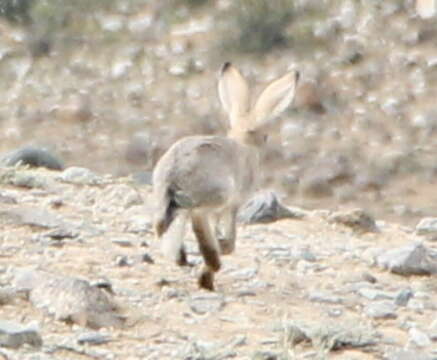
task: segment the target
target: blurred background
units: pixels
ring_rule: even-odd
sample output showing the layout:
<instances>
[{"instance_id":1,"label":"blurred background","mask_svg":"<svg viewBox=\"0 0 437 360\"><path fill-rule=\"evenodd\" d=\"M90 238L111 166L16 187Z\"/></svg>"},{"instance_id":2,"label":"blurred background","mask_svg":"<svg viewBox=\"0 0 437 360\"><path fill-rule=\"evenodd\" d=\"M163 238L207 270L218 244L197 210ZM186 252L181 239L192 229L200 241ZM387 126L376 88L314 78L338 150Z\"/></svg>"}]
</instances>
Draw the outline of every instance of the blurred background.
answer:
<instances>
[{"instance_id":1,"label":"blurred background","mask_svg":"<svg viewBox=\"0 0 437 360\"><path fill-rule=\"evenodd\" d=\"M25 145L44 146L60 156L68 166L83 166L98 172L123 176L142 171L151 171L158 158L177 139L190 134L225 134L226 120L218 103L216 87L217 72L224 61L231 61L239 67L257 92L269 81L291 68L300 69L302 78L294 107L288 110L263 152L266 186L274 188L287 198L288 203L309 208L364 207L380 218L413 225L420 217L437 213L437 194L435 190L437 174L437 22L430 1L420 1L422 9L412 0L149 0L0 0L0 154Z\"/></svg>"}]
</instances>

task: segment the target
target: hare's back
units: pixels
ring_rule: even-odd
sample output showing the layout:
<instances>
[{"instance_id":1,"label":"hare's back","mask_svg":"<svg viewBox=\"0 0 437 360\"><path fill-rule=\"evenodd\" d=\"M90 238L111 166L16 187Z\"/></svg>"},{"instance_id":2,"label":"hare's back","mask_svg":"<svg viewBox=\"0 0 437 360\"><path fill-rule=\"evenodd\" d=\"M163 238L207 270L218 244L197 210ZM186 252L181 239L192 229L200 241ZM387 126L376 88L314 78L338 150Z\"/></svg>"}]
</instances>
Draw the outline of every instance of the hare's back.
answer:
<instances>
[{"instance_id":1,"label":"hare's back","mask_svg":"<svg viewBox=\"0 0 437 360\"><path fill-rule=\"evenodd\" d=\"M233 201L237 201L243 187L243 181L245 170L241 146L231 139L215 136L194 136L185 138L175 143L159 161L154 172L154 185L158 182L163 184L171 190L179 206L187 208L204 207L217 207L224 206Z\"/></svg>"}]
</instances>

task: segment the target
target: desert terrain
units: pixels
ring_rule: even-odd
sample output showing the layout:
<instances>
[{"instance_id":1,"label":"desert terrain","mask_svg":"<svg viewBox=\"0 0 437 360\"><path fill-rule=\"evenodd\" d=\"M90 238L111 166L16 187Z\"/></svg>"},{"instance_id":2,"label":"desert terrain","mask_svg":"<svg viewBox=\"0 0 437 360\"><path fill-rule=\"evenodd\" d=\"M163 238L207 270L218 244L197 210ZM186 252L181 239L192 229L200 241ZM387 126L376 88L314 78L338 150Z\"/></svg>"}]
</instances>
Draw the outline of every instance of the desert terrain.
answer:
<instances>
[{"instance_id":1,"label":"desert terrain","mask_svg":"<svg viewBox=\"0 0 437 360\"><path fill-rule=\"evenodd\" d=\"M224 1L190 0L89 2L81 0L65 4L55 0L5 1L0 4L0 160L0 257L0 358L11 359L354 359L414 360L437 359L437 290L435 276L437 265L436 116L437 58L435 18L419 17L412 1L366 1L258 0ZM298 69L302 76L294 104L283 116L262 152L263 191L270 191L286 209L284 218L246 224L241 220L235 254L223 257L223 267L217 276L215 293L198 290L196 280L201 261L191 230L185 235L192 267L180 268L163 257L151 231L155 205L151 193L150 173L159 158L177 139L194 134L225 134L228 125L217 98L217 72L223 62L231 61L242 70L257 93L270 81L289 69ZM63 164L60 170L5 165L5 156L29 145L47 150Z\"/></svg>"}]
</instances>

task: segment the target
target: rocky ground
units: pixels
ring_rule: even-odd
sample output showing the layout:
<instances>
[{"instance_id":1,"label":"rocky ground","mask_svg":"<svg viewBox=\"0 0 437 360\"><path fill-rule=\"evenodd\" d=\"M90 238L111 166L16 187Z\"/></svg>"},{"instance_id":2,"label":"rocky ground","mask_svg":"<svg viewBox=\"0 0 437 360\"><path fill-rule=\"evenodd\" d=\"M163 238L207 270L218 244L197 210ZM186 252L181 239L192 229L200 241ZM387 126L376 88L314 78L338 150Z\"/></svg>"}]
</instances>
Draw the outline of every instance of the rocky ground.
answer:
<instances>
[{"instance_id":1,"label":"rocky ground","mask_svg":"<svg viewBox=\"0 0 437 360\"><path fill-rule=\"evenodd\" d=\"M163 258L151 232L153 205L150 185L139 185L130 178L104 176L82 168L69 168L59 171L7 167L0 170L0 358L9 359L262 359L383 359L390 360L437 359L437 288L435 280L437 269L437 219L425 218L415 228L378 220L359 209L305 211L294 207L283 207L273 193L258 196L241 211L237 251L223 258L223 268L217 276L217 292L199 291L195 280L201 260L191 232L186 235L192 268L180 268Z\"/></svg>"},{"instance_id":2,"label":"rocky ground","mask_svg":"<svg viewBox=\"0 0 437 360\"><path fill-rule=\"evenodd\" d=\"M28 144L44 146L60 156L68 166L83 166L98 172L122 176L152 169L158 158L176 139L189 134L224 133L227 123L220 109L216 89L216 73L224 61L231 61L240 68L257 92L269 81L291 68L298 68L302 75L295 106L284 115L282 124L273 132L265 149L265 165L270 175L266 181L299 206L316 209L322 207L333 209L344 204L366 208L382 219L401 222L412 226L423 217L436 214L435 175L437 117L434 107L437 86L435 37L437 32L434 20L418 17L413 0L360 1L266 0L229 1L225 0L164 0L157 2L142 0L108 0L103 3L80 0L63 7L57 0L36 1L13 17L0 17L0 77L3 83L0 93L0 154Z\"/></svg>"},{"instance_id":3,"label":"rocky ground","mask_svg":"<svg viewBox=\"0 0 437 360\"><path fill-rule=\"evenodd\" d=\"M265 0L121 0L60 2L56 0L20 1L0 1L0 255L0 359L228 359L358 359L411 360L437 359L437 288L435 280L437 257L436 116L437 62L435 18L425 19L418 16L413 0L357 1ZM224 258L215 293L199 291L195 282L201 261L191 233L186 235L192 267L181 269L163 258L150 232L154 206L151 196L150 173L161 154L180 137L192 134L224 134L227 124L217 101L216 73L225 60L239 67L257 92L271 80L293 67L302 73L294 107L288 110L262 150L264 188L273 190L255 198L242 212L236 253ZM10 167L27 152L30 164L49 167L58 171ZM29 144L42 155L35 160L28 148Z\"/></svg>"}]
</instances>

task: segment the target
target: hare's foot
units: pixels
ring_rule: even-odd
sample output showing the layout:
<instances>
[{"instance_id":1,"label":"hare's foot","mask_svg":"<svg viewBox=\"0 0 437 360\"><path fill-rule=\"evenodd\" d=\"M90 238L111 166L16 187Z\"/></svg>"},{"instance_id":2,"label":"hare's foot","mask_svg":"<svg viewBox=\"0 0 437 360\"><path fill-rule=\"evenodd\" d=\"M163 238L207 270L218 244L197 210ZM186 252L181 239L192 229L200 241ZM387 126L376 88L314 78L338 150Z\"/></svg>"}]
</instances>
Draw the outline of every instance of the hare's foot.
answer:
<instances>
[{"instance_id":1,"label":"hare's foot","mask_svg":"<svg viewBox=\"0 0 437 360\"><path fill-rule=\"evenodd\" d=\"M214 291L214 272L206 266L202 271L199 277L198 282L199 287L210 291Z\"/></svg>"}]
</instances>

